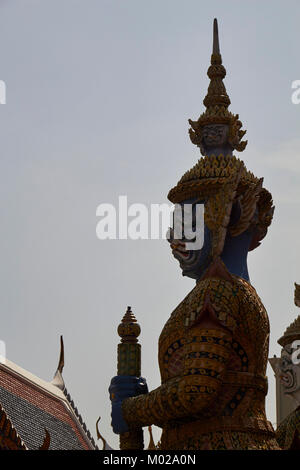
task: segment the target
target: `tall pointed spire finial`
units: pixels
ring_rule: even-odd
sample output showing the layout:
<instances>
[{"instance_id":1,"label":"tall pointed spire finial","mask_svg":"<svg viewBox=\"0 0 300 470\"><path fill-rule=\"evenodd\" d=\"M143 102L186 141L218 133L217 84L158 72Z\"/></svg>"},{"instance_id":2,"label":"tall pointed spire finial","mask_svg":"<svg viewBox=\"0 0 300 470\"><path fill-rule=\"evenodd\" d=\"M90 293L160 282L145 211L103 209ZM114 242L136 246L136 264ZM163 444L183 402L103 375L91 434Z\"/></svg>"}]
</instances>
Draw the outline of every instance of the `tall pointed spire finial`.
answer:
<instances>
[{"instance_id":1,"label":"tall pointed spire finial","mask_svg":"<svg viewBox=\"0 0 300 470\"><path fill-rule=\"evenodd\" d=\"M215 55L218 54L220 55L219 39L218 30L218 23L216 18L214 19L213 28L213 52L211 52Z\"/></svg>"},{"instance_id":2,"label":"tall pointed spire finial","mask_svg":"<svg viewBox=\"0 0 300 470\"><path fill-rule=\"evenodd\" d=\"M207 113L212 114L216 119L216 106L223 107L223 114L228 113L227 109L230 104L230 100L225 87L223 80L226 75L226 70L222 64L222 58L220 52L219 42L218 27L217 19L214 19L213 28L213 48L211 58L211 64L208 69L207 74L210 79L210 83L208 89L207 94L203 101L203 102L207 109Z\"/></svg>"},{"instance_id":3,"label":"tall pointed spire finial","mask_svg":"<svg viewBox=\"0 0 300 470\"><path fill-rule=\"evenodd\" d=\"M205 156L206 152L203 142L203 128L208 125L223 124L229 126L228 141L232 149L242 151L246 148L247 141L241 141L246 132L241 130L242 124L239 119L239 115L233 115L228 109L231 102L226 90L223 80L226 75L226 70L222 63L222 58L220 53L218 23L216 17L213 23L213 45L211 59L211 63L208 69L207 74L210 80L207 92L203 102L206 108L197 121L188 120L192 128L189 131L191 141L200 148L201 153Z\"/></svg>"}]
</instances>

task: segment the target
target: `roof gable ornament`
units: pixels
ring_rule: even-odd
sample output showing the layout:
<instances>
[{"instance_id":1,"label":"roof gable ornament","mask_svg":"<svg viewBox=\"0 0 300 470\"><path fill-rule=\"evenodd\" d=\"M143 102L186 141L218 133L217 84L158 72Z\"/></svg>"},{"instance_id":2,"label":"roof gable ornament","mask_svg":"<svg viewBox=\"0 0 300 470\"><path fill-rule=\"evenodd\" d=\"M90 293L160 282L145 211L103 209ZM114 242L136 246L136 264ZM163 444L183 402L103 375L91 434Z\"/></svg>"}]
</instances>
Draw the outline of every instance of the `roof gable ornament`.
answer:
<instances>
[{"instance_id":1,"label":"roof gable ornament","mask_svg":"<svg viewBox=\"0 0 300 470\"><path fill-rule=\"evenodd\" d=\"M64 367L64 346L63 337L61 334L60 339L60 354L59 359L58 366L53 379L51 383L56 386L63 391L65 387L65 385L64 380L62 376L62 372Z\"/></svg>"}]
</instances>

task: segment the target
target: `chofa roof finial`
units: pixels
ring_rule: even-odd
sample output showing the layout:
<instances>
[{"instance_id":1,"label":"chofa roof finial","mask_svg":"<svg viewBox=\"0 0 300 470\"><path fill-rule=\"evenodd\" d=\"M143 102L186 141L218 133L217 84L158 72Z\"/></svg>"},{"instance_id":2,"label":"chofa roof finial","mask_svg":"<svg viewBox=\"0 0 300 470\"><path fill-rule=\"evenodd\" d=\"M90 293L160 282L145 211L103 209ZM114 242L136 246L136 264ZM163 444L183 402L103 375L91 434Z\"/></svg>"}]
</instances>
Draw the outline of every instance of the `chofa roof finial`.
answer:
<instances>
[{"instance_id":1,"label":"chofa roof finial","mask_svg":"<svg viewBox=\"0 0 300 470\"><path fill-rule=\"evenodd\" d=\"M61 334L60 339L60 353L59 362L57 370L59 370L61 374L62 373L64 365L64 346L63 337Z\"/></svg>"},{"instance_id":2,"label":"chofa roof finial","mask_svg":"<svg viewBox=\"0 0 300 470\"><path fill-rule=\"evenodd\" d=\"M63 381L62 373L64 366L64 346L63 337L61 334L60 339L60 353L58 365L56 372L52 381L52 384L56 386L62 390L64 390L65 386L64 379Z\"/></svg>"}]
</instances>

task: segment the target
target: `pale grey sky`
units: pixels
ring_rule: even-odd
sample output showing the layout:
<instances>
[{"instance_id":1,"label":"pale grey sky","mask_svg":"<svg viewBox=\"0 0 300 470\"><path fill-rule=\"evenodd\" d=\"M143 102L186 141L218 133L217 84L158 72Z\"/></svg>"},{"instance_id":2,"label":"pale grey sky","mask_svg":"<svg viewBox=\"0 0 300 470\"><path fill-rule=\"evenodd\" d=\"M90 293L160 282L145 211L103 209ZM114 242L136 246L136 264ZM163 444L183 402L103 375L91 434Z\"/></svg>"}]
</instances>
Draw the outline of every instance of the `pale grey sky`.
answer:
<instances>
[{"instance_id":1,"label":"pale grey sky","mask_svg":"<svg viewBox=\"0 0 300 470\"><path fill-rule=\"evenodd\" d=\"M270 356L281 351L276 341L286 327L299 313L293 303L293 283L300 280L299 219L300 207L300 106L291 103L292 81L300 79L299 58L299 28L300 6L298 0L247 1L151 0L0 0L0 78L7 84L7 105L0 105L0 130L1 152L0 164L1 258L1 339L6 342L8 358L46 380L51 379L57 364L60 333L64 335L66 359L64 375L67 386L93 434L97 417L102 416L101 430L111 446L118 447L118 439L110 429L110 404L107 391L111 377L116 374L117 324L130 304L141 325L142 370L151 390L160 384L157 357L157 342L161 329L174 308L194 285L192 280L184 279L165 241L99 241L96 237L96 207L103 202L116 203L119 195L128 195L128 202L163 203L169 190L200 156L188 137L188 118L196 119L202 111L208 83L206 74L211 54L213 17L218 17L222 56L227 72L225 83L232 102L231 112L239 113L249 140L247 150L239 155L256 175L265 177L265 185L272 192L276 209L273 223L262 246L249 255L250 276L269 313L271 328ZM273 375L269 369L268 418L275 423L275 391Z\"/></svg>"}]
</instances>

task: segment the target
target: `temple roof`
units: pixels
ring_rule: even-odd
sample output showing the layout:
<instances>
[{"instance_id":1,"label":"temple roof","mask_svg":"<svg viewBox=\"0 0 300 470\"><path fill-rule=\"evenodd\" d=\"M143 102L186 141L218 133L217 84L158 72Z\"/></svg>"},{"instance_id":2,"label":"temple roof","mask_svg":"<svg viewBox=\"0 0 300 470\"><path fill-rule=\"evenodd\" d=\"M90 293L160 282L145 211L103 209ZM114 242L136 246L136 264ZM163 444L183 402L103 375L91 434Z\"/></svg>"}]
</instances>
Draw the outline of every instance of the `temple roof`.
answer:
<instances>
[{"instance_id":1,"label":"temple roof","mask_svg":"<svg viewBox=\"0 0 300 470\"><path fill-rule=\"evenodd\" d=\"M69 394L65 388L62 390L54 384L41 379L10 361L6 359L5 364L0 363L0 404L5 412L6 417L10 422L28 449L39 449L43 444L45 437L45 429L50 434L50 450L92 450L98 448L82 420Z\"/></svg>"}]
</instances>

